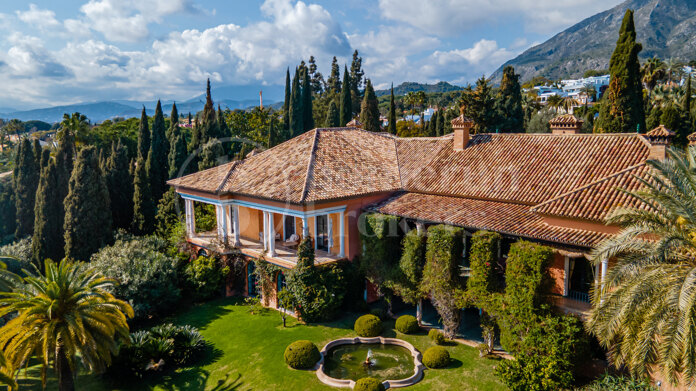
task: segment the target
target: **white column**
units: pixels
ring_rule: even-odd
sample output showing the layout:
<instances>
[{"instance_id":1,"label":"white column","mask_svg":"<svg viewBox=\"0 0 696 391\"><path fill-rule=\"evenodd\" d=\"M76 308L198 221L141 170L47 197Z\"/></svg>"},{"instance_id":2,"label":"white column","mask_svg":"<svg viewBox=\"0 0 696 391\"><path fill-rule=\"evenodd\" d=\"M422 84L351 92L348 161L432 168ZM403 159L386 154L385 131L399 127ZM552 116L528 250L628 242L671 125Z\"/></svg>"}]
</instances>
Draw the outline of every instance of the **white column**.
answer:
<instances>
[{"instance_id":1,"label":"white column","mask_svg":"<svg viewBox=\"0 0 696 391\"><path fill-rule=\"evenodd\" d=\"M332 220L330 215L331 214L327 215L328 229L328 249L330 253L333 246L333 225Z\"/></svg>"},{"instance_id":2,"label":"white column","mask_svg":"<svg viewBox=\"0 0 696 391\"><path fill-rule=\"evenodd\" d=\"M188 237L193 237L195 234L195 219L194 212L193 201L189 199L185 199L185 213L186 231Z\"/></svg>"},{"instance_id":3,"label":"white column","mask_svg":"<svg viewBox=\"0 0 696 391\"><path fill-rule=\"evenodd\" d=\"M418 303L416 306L416 316L418 324L421 325L422 323L422 300L421 298L418 302Z\"/></svg>"},{"instance_id":4,"label":"white column","mask_svg":"<svg viewBox=\"0 0 696 391\"><path fill-rule=\"evenodd\" d=\"M268 237L269 249L269 256L274 257L275 257L275 236L276 234L273 216L273 215L272 211L267 213L268 217L268 221L269 233Z\"/></svg>"},{"instance_id":5,"label":"white column","mask_svg":"<svg viewBox=\"0 0 696 391\"><path fill-rule=\"evenodd\" d=\"M345 248L344 227L344 213L342 210L339 214L339 257L344 257L345 255Z\"/></svg>"},{"instance_id":6,"label":"white column","mask_svg":"<svg viewBox=\"0 0 696 391\"><path fill-rule=\"evenodd\" d=\"M268 250L268 239L267 241L268 235L268 226L267 228L268 223L267 212L263 211L262 210L263 218L263 224L262 241L262 245L264 250Z\"/></svg>"},{"instance_id":7,"label":"white column","mask_svg":"<svg viewBox=\"0 0 696 391\"><path fill-rule=\"evenodd\" d=\"M604 284L606 277L607 269L608 265L608 261L607 259L603 259L601 262L601 283Z\"/></svg>"},{"instance_id":8,"label":"white column","mask_svg":"<svg viewBox=\"0 0 696 391\"><path fill-rule=\"evenodd\" d=\"M309 233L308 220L306 216L303 216L302 219L303 234L303 238L305 238L309 236Z\"/></svg>"},{"instance_id":9,"label":"white column","mask_svg":"<svg viewBox=\"0 0 696 391\"><path fill-rule=\"evenodd\" d=\"M224 216L225 222L227 229L227 236L229 237L233 235L232 211L233 206L229 205L225 205L227 206L223 206Z\"/></svg>"},{"instance_id":10,"label":"white column","mask_svg":"<svg viewBox=\"0 0 696 391\"><path fill-rule=\"evenodd\" d=\"M217 230L218 236L223 243L227 243L227 220L225 212L225 207L221 205L216 205Z\"/></svg>"},{"instance_id":11,"label":"white column","mask_svg":"<svg viewBox=\"0 0 696 391\"><path fill-rule=\"evenodd\" d=\"M315 252L318 248L318 244L317 237L318 233L317 226L317 217L319 216L314 216L314 236L315 234L314 241L314 246Z\"/></svg>"},{"instance_id":12,"label":"white column","mask_svg":"<svg viewBox=\"0 0 696 391\"><path fill-rule=\"evenodd\" d=\"M234 246L237 247L241 246L240 237L239 211L239 207L235 204L233 207L233 224L234 242Z\"/></svg>"},{"instance_id":13,"label":"white column","mask_svg":"<svg viewBox=\"0 0 696 391\"><path fill-rule=\"evenodd\" d=\"M416 222L416 226L418 234L423 234L424 232L424 223L422 222Z\"/></svg>"},{"instance_id":14,"label":"white column","mask_svg":"<svg viewBox=\"0 0 696 391\"><path fill-rule=\"evenodd\" d=\"M570 260L568 256L564 256L564 277L563 296L568 296L569 292L570 266Z\"/></svg>"}]
</instances>

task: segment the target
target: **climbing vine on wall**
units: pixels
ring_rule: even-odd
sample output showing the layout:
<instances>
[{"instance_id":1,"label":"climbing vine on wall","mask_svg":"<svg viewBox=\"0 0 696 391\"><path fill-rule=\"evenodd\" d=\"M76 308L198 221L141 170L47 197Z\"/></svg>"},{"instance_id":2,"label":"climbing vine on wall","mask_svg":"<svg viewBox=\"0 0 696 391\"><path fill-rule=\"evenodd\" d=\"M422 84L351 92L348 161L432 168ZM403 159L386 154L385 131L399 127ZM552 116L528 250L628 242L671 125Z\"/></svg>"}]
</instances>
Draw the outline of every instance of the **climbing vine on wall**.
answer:
<instances>
[{"instance_id":1,"label":"climbing vine on wall","mask_svg":"<svg viewBox=\"0 0 696 391\"><path fill-rule=\"evenodd\" d=\"M271 294L274 292L275 284L275 274L281 270L281 268L266 261L262 255L259 259L254 259L255 266L254 273L261 287L262 296L264 305L268 306Z\"/></svg>"},{"instance_id":2,"label":"climbing vine on wall","mask_svg":"<svg viewBox=\"0 0 696 391\"><path fill-rule=\"evenodd\" d=\"M420 289L420 285L422 278L423 268L425 264L426 244L426 235L420 233L416 230L411 230L403 237L402 244L402 254L398 266L399 275L392 284L394 290L406 303L413 304L417 304L419 300L425 297L424 292Z\"/></svg>"}]
</instances>

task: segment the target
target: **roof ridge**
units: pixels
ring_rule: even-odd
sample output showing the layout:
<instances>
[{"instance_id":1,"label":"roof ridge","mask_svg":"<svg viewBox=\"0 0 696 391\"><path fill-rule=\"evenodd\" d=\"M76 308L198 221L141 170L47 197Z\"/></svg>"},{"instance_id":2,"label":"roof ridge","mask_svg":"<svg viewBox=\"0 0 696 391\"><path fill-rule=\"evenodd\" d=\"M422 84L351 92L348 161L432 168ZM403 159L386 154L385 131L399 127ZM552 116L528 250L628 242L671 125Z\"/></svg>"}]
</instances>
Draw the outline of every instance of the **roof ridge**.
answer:
<instances>
[{"instance_id":1,"label":"roof ridge","mask_svg":"<svg viewBox=\"0 0 696 391\"><path fill-rule=\"evenodd\" d=\"M584 133L564 134L542 133L510 132L512 133L493 133L488 132L484 133L480 133L472 134L472 137L479 136L502 136L506 137L511 136L521 136L532 137L536 136L547 137L555 137L553 136L562 137L591 137L595 136L602 137L618 137L643 136L642 134L634 133ZM644 137L640 137L638 138L644 139Z\"/></svg>"},{"instance_id":2,"label":"roof ridge","mask_svg":"<svg viewBox=\"0 0 696 391\"><path fill-rule=\"evenodd\" d=\"M319 136L319 128L314 128L314 134L313 141L310 152L308 162L306 173L305 182L302 191L300 199L300 203L304 202L307 196L308 189L310 178L313 172L313 166L317 144Z\"/></svg>"},{"instance_id":3,"label":"roof ridge","mask_svg":"<svg viewBox=\"0 0 696 391\"><path fill-rule=\"evenodd\" d=\"M218 193L224 188L230 176L237 166L239 162L238 160L235 160L231 162L231 166L230 168L218 187L217 187L215 192Z\"/></svg>"},{"instance_id":4,"label":"roof ridge","mask_svg":"<svg viewBox=\"0 0 696 391\"><path fill-rule=\"evenodd\" d=\"M558 200L579 192L603 182L605 182L613 178L640 167L646 165L646 161L638 164L628 167L584 185L574 189L538 204L530 208L530 210L535 212L542 207Z\"/></svg>"},{"instance_id":5,"label":"roof ridge","mask_svg":"<svg viewBox=\"0 0 696 391\"><path fill-rule=\"evenodd\" d=\"M401 173L401 166L399 157L398 142L397 138L393 137L392 139L394 144L394 150L396 158L397 174L399 179L400 189L404 190L404 184Z\"/></svg>"}]
</instances>

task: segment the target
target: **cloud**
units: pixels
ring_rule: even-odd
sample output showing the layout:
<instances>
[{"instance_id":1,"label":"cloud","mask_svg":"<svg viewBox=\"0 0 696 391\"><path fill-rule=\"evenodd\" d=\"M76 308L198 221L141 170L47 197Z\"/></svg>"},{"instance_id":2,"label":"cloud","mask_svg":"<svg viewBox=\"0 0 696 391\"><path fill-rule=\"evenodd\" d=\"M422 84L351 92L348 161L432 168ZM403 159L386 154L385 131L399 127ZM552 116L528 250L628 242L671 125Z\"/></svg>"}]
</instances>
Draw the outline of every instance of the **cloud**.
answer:
<instances>
[{"instance_id":1,"label":"cloud","mask_svg":"<svg viewBox=\"0 0 696 391\"><path fill-rule=\"evenodd\" d=\"M598 0L518 0L514 1L504 0L431 0L426 3L418 0L379 0L379 6L385 18L409 24L424 31L442 36L453 36L482 26L486 24L495 24L500 21L501 17L510 16L520 17L524 22L526 29L540 33L546 33L553 32L578 22L585 18L618 4L621 0L602 1Z\"/></svg>"},{"instance_id":2,"label":"cloud","mask_svg":"<svg viewBox=\"0 0 696 391\"><path fill-rule=\"evenodd\" d=\"M53 11L45 9L40 9L34 4L29 4L29 10L25 11L16 11L17 17L23 22L33 27L41 29L46 29L57 28L61 26L61 23L55 18L55 14Z\"/></svg>"},{"instance_id":3,"label":"cloud","mask_svg":"<svg viewBox=\"0 0 696 391\"><path fill-rule=\"evenodd\" d=\"M484 74L489 73L501 64L518 53L517 52L504 48L499 47L496 41L483 39L474 44L471 48L446 51L435 51L424 60L419 72L427 79L435 80L440 78L457 83L465 83Z\"/></svg>"},{"instance_id":4,"label":"cloud","mask_svg":"<svg viewBox=\"0 0 696 391\"><path fill-rule=\"evenodd\" d=\"M14 33L7 39L11 46L2 60L5 64L4 68L8 76L23 78L46 77L50 78L61 77L69 75L69 71L53 57L51 53L47 51L42 42L38 37L26 36L19 33Z\"/></svg>"}]
</instances>

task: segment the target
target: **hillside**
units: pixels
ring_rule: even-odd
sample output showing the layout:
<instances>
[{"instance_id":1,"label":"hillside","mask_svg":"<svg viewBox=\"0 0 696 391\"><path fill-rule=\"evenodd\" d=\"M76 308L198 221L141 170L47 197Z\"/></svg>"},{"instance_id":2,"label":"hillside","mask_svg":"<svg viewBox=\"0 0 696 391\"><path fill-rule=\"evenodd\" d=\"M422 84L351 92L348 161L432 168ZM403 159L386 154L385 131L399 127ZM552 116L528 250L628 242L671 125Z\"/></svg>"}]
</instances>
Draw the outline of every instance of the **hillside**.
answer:
<instances>
[{"instance_id":1,"label":"hillside","mask_svg":"<svg viewBox=\"0 0 696 391\"><path fill-rule=\"evenodd\" d=\"M425 84L413 82L404 82L394 88L394 95L404 95L409 92L424 91L428 93L444 92L461 90L463 88L443 81L433 84ZM386 89L384 90L376 90L375 93L377 97L390 94L390 89Z\"/></svg>"},{"instance_id":2,"label":"hillside","mask_svg":"<svg viewBox=\"0 0 696 391\"><path fill-rule=\"evenodd\" d=\"M499 80L504 65L513 65L524 81L539 75L552 79L581 77L586 69L606 69L615 46L622 19L626 9L633 9L638 40L643 46L643 51L639 54L642 59L657 56L664 59L674 58L683 61L696 60L696 0L628 0L618 6L588 18L560 33L543 43L533 47L501 66L493 75L495 80Z\"/></svg>"}]
</instances>

